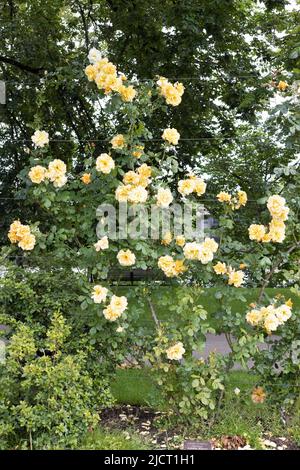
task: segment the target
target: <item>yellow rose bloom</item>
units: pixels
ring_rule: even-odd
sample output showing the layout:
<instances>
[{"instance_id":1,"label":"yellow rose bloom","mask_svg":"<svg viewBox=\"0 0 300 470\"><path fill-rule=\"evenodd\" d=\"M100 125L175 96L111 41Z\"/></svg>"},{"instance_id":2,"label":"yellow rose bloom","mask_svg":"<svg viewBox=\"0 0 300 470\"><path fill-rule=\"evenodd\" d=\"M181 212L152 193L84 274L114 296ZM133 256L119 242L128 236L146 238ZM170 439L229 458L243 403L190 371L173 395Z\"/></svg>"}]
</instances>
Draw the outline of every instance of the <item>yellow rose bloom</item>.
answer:
<instances>
[{"instance_id":1,"label":"yellow rose bloom","mask_svg":"<svg viewBox=\"0 0 300 470\"><path fill-rule=\"evenodd\" d=\"M38 165L33 167L32 167L29 172L28 175L30 179L33 183L39 184L45 180L46 176L46 168L40 165Z\"/></svg>"},{"instance_id":2,"label":"yellow rose bloom","mask_svg":"<svg viewBox=\"0 0 300 470\"><path fill-rule=\"evenodd\" d=\"M178 181L178 190L181 195L186 196L192 193L195 189L195 180L191 178L187 179Z\"/></svg>"},{"instance_id":3,"label":"yellow rose bloom","mask_svg":"<svg viewBox=\"0 0 300 470\"><path fill-rule=\"evenodd\" d=\"M216 274L219 275L223 275L227 273L227 267L225 263L219 262L217 264L213 266L213 268Z\"/></svg>"},{"instance_id":4,"label":"yellow rose bloom","mask_svg":"<svg viewBox=\"0 0 300 470\"><path fill-rule=\"evenodd\" d=\"M180 136L179 132L174 128L168 128L163 131L162 138L166 141L173 145L177 145L179 140Z\"/></svg>"},{"instance_id":5,"label":"yellow rose bloom","mask_svg":"<svg viewBox=\"0 0 300 470\"><path fill-rule=\"evenodd\" d=\"M199 243L195 242L188 242L190 243L186 243L183 250L184 255L186 259L195 260L199 260L200 255L201 251L201 246Z\"/></svg>"},{"instance_id":6,"label":"yellow rose bloom","mask_svg":"<svg viewBox=\"0 0 300 470\"><path fill-rule=\"evenodd\" d=\"M35 146L36 147L42 148L43 147L49 143L49 135L48 133L44 131L36 130L34 134L32 135L31 139Z\"/></svg>"},{"instance_id":7,"label":"yellow rose bloom","mask_svg":"<svg viewBox=\"0 0 300 470\"><path fill-rule=\"evenodd\" d=\"M124 184L131 184L135 185L139 184L140 178L140 176L133 171L131 170L124 174L123 180Z\"/></svg>"},{"instance_id":8,"label":"yellow rose bloom","mask_svg":"<svg viewBox=\"0 0 300 470\"><path fill-rule=\"evenodd\" d=\"M96 251L99 252L101 250L105 250L109 248L109 241L107 236L103 236L102 238L97 241L94 245Z\"/></svg>"},{"instance_id":9,"label":"yellow rose bloom","mask_svg":"<svg viewBox=\"0 0 300 470\"><path fill-rule=\"evenodd\" d=\"M161 256L158 260L158 267L164 272L167 277L174 277L175 273L174 272L174 261L172 257L168 255L164 256Z\"/></svg>"},{"instance_id":10,"label":"yellow rose bloom","mask_svg":"<svg viewBox=\"0 0 300 470\"><path fill-rule=\"evenodd\" d=\"M138 159L139 158L143 155L144 151L144 146L142 145L138 145L136 146L135 146L132 152L132 155L136 158Z\"/></svg>"},{"instance_id":11,"label":"yellow rose bloom","mask_svg":"<svg viewBox=\"0 0 300 470\"><path fill-rule=\"evenodd\" d=\"M161 85L160 89L161 93L165 98L166 99L166 103L171 105L174 106L178 106L181 102L181 97L183 93L184 89L183 85L182 84L178 84L175 86L173 85L165 79L161 81Z\"/></svg>"},{"instance_id":12,"label":"yellow rose bloom","mask_svg":"<svg viewBox=\"0 0 300 470\"><path fill-rule=\"evenodd\" d=\"M175 240L176 245L181 246L179 247L183 247L184 246L186 241L184 236L182 235L180 235L176 237Z\"/></svg>"},{"instance_id":13,"label":"yellow rose bloom","mask_svg":"<svg viewBox=\"0 0 300 470\"><path fill-rule=\"evenodd\" d=\"M291 299L289 299L285 302L285 306L286 305L291 308L293 307L293 303Z\"/></svg>"},{"instance_id":14,"label":"yellow rose bloom","mask_svg":"<svg viewBox=\"0 0 300 470\"><path fill-rule=\"evenodd\" d=\"M121 94L121 97L124 102L132 102L135 97L137 92L136 91L133 87L134 86L129 86L127 87L123 85L119 88L118 92Z\"/></svg>"},{"instance_id":15,"label":"yellow rose bloom","mask_svg":"<svg viewBox=\"0 0 300 470\"><path fill-rule=\"evenodd\" d=\"M224 191L221 191L221 192L217 194L217 198L219 201L220 202L224 202L229 203L231 200L231 195L228 193Z\"/></svg>"},{"instance_id":16,"label":"yellow rose bloom","mask_svg":"<svg viewBox=\"0 0 300 470\"><path fill-rule=\"evenodd\" d=\"M81 181L85 184L87 185L91 183L91 174L89 173L84 173L81 178Z\"/></svg>"},{"instance_id":17,"label":"yellow rose bloom","mask_svg":"<svg viewBox=\"0 0 300 470\"><path fill-rule=\"evenodd\" d=\"M279 325L279 321L276 315L272 313L268 315L267 316L264 321L264 325L265 329L269 332L276 331Z\"/></svg>"},{"instance_id":18,"label":"yellow rose bloom","mask_svg":"<svg viewBox=\"0 0 300 470\"><path fill-rule=\"evenodd\" d=\"M274 195L269 197L267 203L267 207L270 213L273 218L281 218L284 212L286 200L281 196L277 195Z\"/></svg>"},{"instance_id":19,"label":"yellow rose bloom","mask_svg":"<svg viewBox=\"0 0 300 470\"><path fill-rule=\"evenodd\" d=\"M25 235L24 235L20 241L19 240L18 246L22 249L26 251L29 251L33 249L35 245L36 241L36 239L34 235L30 233Z\"/></svg>"},{"instance_id":20,"label":"yellow rose bloom","mask_svg":"<svg viewBox=\"0 0 300 470\"><path fill-rule=\"evenodd\" d=\"M292 314L291 309L292 308L285 304L284 304L276 308L276 316L278 320L280 325L284 323L290 318Z\"/></svg>"},{"instance_id":21,"label":"yellow rose bloom","mask_svg":"<svg viewBox=\"0 0 300 470\"><path fill-rule=\"evenodd\" d=\"M53 183L57 178L59 178L65 175L66 171L67 170L66 165L63 161L59 159L54 159L56 160L51 161L48 166L48 170L46 174L46 177L50 179Z\"/></svg>"},{"instance_id":22,"label":"yellow rose bloom","mask_svg":"<svg viewBox=\"0 0 300 470\"><path fill-rule=\"evenodd\" d=\"M171 193L170 189L159 188L156 197L156 203L159 207L166 208L172 203L173 199L172 193Z\"/></svg>"},{"instance_id":23,"label":"yellow rose bloom","mask_svg":"<svg viewBox=\"0 0 300 470\"><path fill-rule=\"evenodd\" d=\"M251 396L253 402L256 403L262 403L264 402L266 397L266 393L265 393L263 388L261 387L257 387L253 389Z\"/></svg>"},{"instance_id":24,"label":"yellow rose bloom","mask_svg":"<svg viewBox=\"0 0 300 470\"><path fill-rule=\"evenodd\" d=\"M110 306L107 307L107 308L103 310L103 314L106 319L110 321L116 321L121 315L121 313L120 312L115 310Z\"/></svg>"},{"instance_id":25,"label":"yellow rose bloom","mask_svg":"<svg viewBox=\"0 0 300 470\"><path fill-rule=\"evenodd\" d=\"M108 289L100 285L95 285L93 289L93 294L92 292L91 298L93 299L94 303L100 303L105 302L107 297L108 291Z\"/></svg>"},{"instance_id":26,"label":"yellow rose bloom","mask_svg":"<svg viewBox=\"0 0 300 470\"><path fill-rule=\"evenodd\" d=\"M244 275L243 271L239 270L237 271L230 269L228 272L228 283L229 285L233 285L235 287L240 287L244 282Z\"/></svg>"},{"instance_id":27,"label":"yellow rose bloom","mask_svg":"<svg viewBox=\"0 0 300 470\"><path fill-rule=\"evenodd\" d=\"M119 262L122 266L131 266L135 264L136 260L136 258L133 252L130 252L132 251L128 249L126 250L120 250L117 255L117 258Z\"/></svg>"},{"instance_id":28,"label":"yellow rose bloom","mask_svg":"<svg viewBox=\"0 0 300 470\"><path fill-rule=\"evenodd\" d=\"M203 245L205 244L201 244L200 249L199 256L198 260L199 259L202 264L206 264L211 261L213 260L213 252L208 248Z\"/></svg>"},{"instance_id":29,"label":"yellow rose bloom","mask_svg":"<svg viewBox=\"0 0 300 470\"><path fill-rule=\"evenodd\" d=\"M269 233L271 241L278 243L282 243L284 241L285 237L285 223L279 220L273 219L269 225Z\"/></svg>"},{"instance_id":30,"label":"yellow rose bloom","mask_svg":"<svg viewBox=\"0 0 300 470\"><path fill-rule=\"evenodd\" d=\"M58 175L53 181L53 183L54 187L59 188L65 185L67 181L67 177L64 175Z\"/></svg>"},{"instance_id":31,"label":"yellow rose bloom","mask_svg":"<svg viewBox=\"0 0 300 470\"><path fill-rule=\"evenodd\" d=\"M264 225L252 224L248 229L249 234L249 238L252 240L258 241L262 241L262 240L266 233L266 229Z\"/></svg>"},{"instance_id":32,"label":"yellow rose bloom","mask_svg":"<svg viewBox=\"0 0 300 470\"><path fill-rule=\"evenodd\" d=\"M171 360L181 360L185 352L185 350L182 342L177 342L177 343L166 350L166 354L168 359Z\"/></svg>"},{"instance_id":33,"label":"yellow rose bloom","mask_svg":"<svg viewBox=\"0 0 300 470\"><path fill-rule=\"evenodd\" d=\"M285 91L288 86L288 83L284 81L279 81L278 85L277 86L278 90L283 91Z\"/></svg>"},{"instance_id":34,"label":"yellow rose bloom","mask_svg":"<svg viewBox=\"0 0 300 470\"><path fill-rule=\"evenodd\" d=\"M163 237L161 241L161 244L165 245L166 246L167 246L172 242L173 238L171 232L166 232Z\"/></svg>"},{"instance_id":35,"label":"yellow rose bloom","mask_svg":"<svg viewBox=\"0 0 300 470\"><path fill-rule=\"evenodd\" d=\"M175 275L179 275L183 273L187 270L187 268L184 264L184 260L176 260L174 263L174 267Z\"/></svg>"},{"instance_id":36,"label":"yellow rose bloom","mask_svg":"<svg viewBox=\"0 0 300 470\"><path fill-rule=\"evenodd\" d=\"M258 326L260 323L262 319L261 311L257 309L253 309L246 314L246 318L247 322L253 326Z\"/></svg>"},{"instance_id":37,"label":"yellow rose bloom","mask_svg":"<svg viewBox=\"0 0 300 470\"><path fill-rule=\"evenodd\" d=\"M113 159L106 153L102 153L96 160L96 170L105 174L109 174L115 167L115 163Z\"/></svg>"},{"instance_id":38,"label":"yellow rose bloom","mask_svg":"<svg viewBox=\"0 0 300 470\"><path fill-rule=\"evenodd\" d=\"M205 237L203 244L202 242L203 247L213 252L214 254L218 250L218 246L219 246L217 242L212 238Z\"/></svg>"},{"instance_id":39,"label":"yellow rose bloom","mask_svg":"<svg viewBox=\"0 0 300 470\"><path fill-rule=\"evenodd\" d=\"M115 192L115 197L118 202L127 202L129 193L132 189L132 186L130 185L122 185L118 186Z\"/></svg>"},{"instance_id":40,"label":"yellow rose bloom","mask_svg":"<svg viewBox=\"0 0 300 470\"><path fill-rule=\"evenodd\" d=\"M94 81L96 77L97 73L97 67L95 65L89 64L85 69L85 73L89 81Z\"/></svg>"},{"instance_id":41,"label":"yellow rose bloom","mask_svg":"<svg viewBox=\"0 0 300 470\"><path fill-rule=\"evenodd\" d=\"M116 149L122 149L125 145L125 139L123 135L124 134L118 134L112 138L110 142L113 148Z\"/></svg>"},{"instance_id":42,"label":"yellow rose bloom","mask_svg":"<svg viewBox=\"0 0 300 470\"><path fill-rule=\"evenodd\" d=\"M8 233L8 237L11 243L16 243L21 240L20 239L18 235L19 230L22 225L20 221L18 219L10 224L10 228Z\"/></svg>"},{"instance_id":43,"label":"yellow rose bloom","mask_svg":"<svg viewBox=\"0 0 300 470\"><path fill-rule=\"evenodd\" d=\"M115 311L119 312L121 314L127 309L128 303L127 298L124 296L119 296L113 295L110 302L109 306Z\"/></svg>"},{"instance_id":44,"label":"yellow rose bloom","mask_svg":"<svg viewBox=\"0 0 300 470\"><path fill-rule=\"evenodd\" d=\"M237 194L239 205L244 206L246 205L248 199L247 195L248 194L244 191L239 190Z\"/></svg>"},{"instance_id":45,"label":"yellow rose bloom","mask_svg":"<svg viewBox=\"0 0 300 470\"><path fill-rule=\"evenodd\" d=\"M137 173L142 177L146 178L150 178L152 174L152 168L146 164L142 164L137 170Z\"/></svg>"},{"instance_id":46,"label":"yellow rose bloom","mask_svg":"<svg viewBox=\"0 0 300 470\"><path fill-rule=\"evenodd\" d=\"M132 203L138 204L139 203L145 203L148 197L148 193L146 189L143 187L139 185L130 189L128 195L128 201Z\"/></svg>"},{"instance_id":47,"label":"yellow rose bloom","mask_svg":"<svg viewBox=\"0 0 300 470\"><path fill-rule=\"evenodd\" d=\"M206 190L207 185L206 184L201 178L196 177L194 180L194 190L198 196L200 196L204 194Z\"/></svg>"}]
</instances>

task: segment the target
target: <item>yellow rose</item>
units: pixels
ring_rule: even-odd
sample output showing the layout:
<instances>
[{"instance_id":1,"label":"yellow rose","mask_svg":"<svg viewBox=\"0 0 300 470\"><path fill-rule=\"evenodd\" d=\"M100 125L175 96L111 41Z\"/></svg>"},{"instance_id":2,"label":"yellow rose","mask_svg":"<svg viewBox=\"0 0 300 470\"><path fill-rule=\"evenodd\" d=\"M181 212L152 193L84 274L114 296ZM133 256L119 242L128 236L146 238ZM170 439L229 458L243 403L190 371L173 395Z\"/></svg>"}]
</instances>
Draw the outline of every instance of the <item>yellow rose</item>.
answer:
<instances>
[{"instance_id":1,"label":"yellow rose","mask_svg":"<svg viewBox=\"0 0 300 470\"><path fill-rule=\"evenodd\" d=\"M249 238L252 240L258 241L262 241L266 233L266 229L264 225L252 224L248 229L249 234Z\"/></svg>"},{"instance_id":2,"label":"yellow rose","mask_svg":"<svg viewBox=\"0 0 300 470\"><path fill-rule=\"evenodd\" d=\"M132 152L132 154L135 158L139 158L143 155L144 151L144 146L142 145L139 145L135 146Z\"/></svg>"},{"instance_id":3,"label":"yellow rose","mask_svg":"<svg viewBox=\"0 0 300 470\"><path fill-rule=\"evenodd\" d=\"M206 184L202 179L197 177L197 178L194 179L194 190L198 196L200 196L204 194L206 190Z\"/></svg>"},{"instance_id":4,"label":"yellow rose","mask_svg":"<svg viewBox=\"0 0 300 470\"><path fill-rule=\"evenodd\" d=\"M218 244L214 239L206 237L202 245L203 245L203 247L213 252L215 254L218 249Z\"/></svg>"},{"instance_id":5,"label":"yellow rose","mask_svg":"<svg viewBox=\"0 0 300 470\"><path fill-rule=\"evenodd\" d=\"M34 235L30 233L22 237L21 241L19 241L18 246L22 249L26 251L29 251L33 249L35 245L36 241L36 239Z\"/></svg>"},{"instance_id":6,"label":"yellow rose","mask_svg":"<svg viewBox=\"0 0 300 470\"><path fill-rule=\"evenodd\" d=\"M122 149L125 145L125 139L123 135L124 134L118 134L112 138L110 142L113 148L116 149Z\"/></svg>"},{"instance_id":7,"label":"yellow rose","mask_svg":"<svg viewBox=\"0 0 300 470\"><path fill-rule=\"evenodd\" d=\"M164 246L168 246L171 243L173 238L171 232L166 232L163 237L161 241L161 244L166 245Z\"/></svg>"},{"instance_id":8,"label":"yellow rose","mask_svg":"<svg viewBox=\"0 0 300 470\"><path fill-rule=\"evenodd\" d=\"M58 175L53 181L53 183L54 187L59 188L65 185L67 181L67 177L64 175Z\"/></svg>"},{"instance_id":9,"label":"yellow rose","mask_svg":"<svg viewBox=\"0 0 300 470\"><path fill-rule=\"evenodd\" d=\"M206 264L211 261L213 260L213 252L208 248L203 245L205 244L201 244L200 249L199 256L198 260L199 259L202 264Z\"/></svg>"},{"instance_id":10,"label":"yellow rose","mask_svg":"<svg viewBox=\"0 0 300 470\"><path fill-rule=\"evenodd\" d=\"M195 180L191 178L187 179L178 181L178 190L181 195L186 196L192 193L195 189Z\"/></svg>"},{"instance_id":11,"label":"yellow rose","mask_svg":"<svg viewBox=\"0 0 300 470\"><path fill-rule=\"evenodd\" d=\"M113 159L106 153L102 153L96 160L96 170L105 174L109 174L115 167L115 163Z\"/></svg>"},{"instance_id":12,"label":"yellow rose","mask_svg":"<svg viewBox=\"0 0 300 470\"><path fill-rule=\"evenodd\" d=\"M199 243L193 242L188 242L190 243L186 243L183 250L185 258L187 259L194 260L199 260L199 259L201 252L201 246Z\"/></svg>"},{"instance_id":13,"label":"yellow rose","mask_svg":"<svg viewBox=\"0 0 300 470\"><path fill-rule=\"evenodd\" d=\"M224 202L229 203L231 200L231 195L229 193L222 191L221 192L217 194L217 198L219 201L220 202Z\"/></svg>"},{"instance_id":14,"label":"yellow rose","mask_svg":"<svg viewBox=\"0 0 300 470\"><path fill-rule=\"evenodd\" d=\"M91 174L89 173L84 173L81 178L81 181L85 184L87 185L91 183Z\"/></svg>"},{"instance_id":15,"label":"yellow rose","mask_svg":"<svg viewBox=\"0 0 300 470\"><path fill-rule=\"evenodd\" d=\"M185 241L186 241L184 236L182 235L180 235L176 237L175 241L176 245L181 246L179 247L183 247L185 245Z\"/></svg>"},{"instance_id":16,"label":"yellow rose","mask_svg":"<svg viewBox=\"0 0 300 470\"><path fill-rule=\"evenodd\" d=\"M262 319L261 311L257 309L253 309L246 314L246 318L247 322L253 326L255 326L259 325Z\"/></svg>"},{"instance_id":17,"label":"yellow rose","mask_svg":"<svg viewBox=\"0 0 300 470\"><path fill-rule=\"evenodd\" d=\"M174 128L168 128L163 131L162 138L168 142L173 145L177 145L180 137L180 135L176 129Z\"/></svg>"},{"instance_id":18,"label":"yellow rose","mask_svg":"<svg viewBox=\"0 0 300 470\"><path fill-rule=\"evenodd\" d=\"M103 314L106 319L110 321L116 321L121 315L121 313L120 312L115 310L110 306L107 307L107 308L103 310Z\"/></svg>"},{"instance_id":19,"label":"yellow rose","mask_svg":"<svg viewBox=\"0 0 300 470\"><path fill-rule=\"evenodd\" d=\"M55 159L49 163L48 168L46 175L46 177L50 179L50 181L54 182L57 179L65 175L66 171L67 170L66 165L63 161L59 159Z\"/></svg>"},{"instance_id":20,"label":"yellow rose","mask_svg":"<svg viewBox=\"0 0 300 470\"><path fill-rule=\"evenodd\" d=\"M279 81L278 86L277 84L277 88L281 91L285 91L288 86L288 83L284 81Z\"/></svg>"},{"instance_id":21,"label":"yellow rose","mask_svg":"<svg viewBox=\"0 0 300 470\"><path fill-rule=\"evenodd\" d=\"M148 195L148 194L147 190L143 187L139 185L139 186L134 187L128 191L128 201L132 203L138 204L139 203L145 203L147 199Z\"/></svg>"},{"instance_id":22,"label":"yellow rose","mask_svg":"<svg viewBox=\"0 0 300 470\"><path fill-rule=\"evenodd\" d=\"M137 92L136 91L133 87L134 86L129 86L127 87L123 85L119 88L118 92L122 95L121 96L123 101L126 102L132 102L135 97Z\"/></svg>"},{"instance_id":23,"label":"yellow rose","mask_svg":"<svg viewBox=\"0 0 300 470\"><path fill-rule=\"evenodd\" d=\"M108 291L108 289L100 285L95 285L91 297L95 303L100 303L105 302L107 297Z\"/></svg>"},{"instance_id":24,"label":"yellow rose","mask_svg":"<svg viewBox=\"0 0 300 470\"><path fill-rule=\"evenodd\" d=\"M32 135L31 139L35 146L38 147L42 148L43 147L49 143L49 135L48 133L44 131L36 130L34 134Z\"/></svg>"},{"instance_id":25,"label":"yellow rose","mask_svg":"<svg viewBox=\"0 0 300 470\"><path fill-rule=\"evenodd\" d=\"M119 296L113 295L110 302L109 307L111 307L112 310L121 314L127 309L128 303L127 298L124 296Z\"/></svg>"},{"instance_id":26,"label":"yellow rose","mask_svg":"<svg viewBox=\"0 0 300 470\"><path fill-rule=\"evenodd\" d=\"M150 178L152 174L152 168L146 164L142 164L137 170L137 172L141 177L146 178Z\"/></svg>"},{"instance_id":27,"label":"yellow rose","mask_svg":"<svg viewBox=\"0 0 300 470\"><path fill-rule=\"evenodd\" d=\"M253 389L251 396L253 402L256 403L262 403L264 402L266 397L266 393L265 393L263 388L261 387L257 387Z\"/></svg>"},{"instance_id":28,"label":"yellow rose","mask_svg":"<svg viewBox=\"0 0 300 470\"><path fill-rule=\"evenodd\" d=\"M292 308L285 304L283 304L276 309L276 316L279 322L279 324L283 324L284 323L290 318L292 314L291 309Z\"/></svg>"},{"instance_id":29,"label":"yellow rose","mask_svg":"<svg viewBox=\"0 0 300 470\"><path fill-rule=\"evenodd\" d=\"M241 190L237 193L239 205L244 206L246 205L248 199L247 194L245 191L241 191Z\"/></svg>"},{"instance_id":30,"label":"yellow rose","mask_svg":"<svg viewBox=\"0 0 300 470\"><path fill-rule=\"evenodd\" d=\"M272 331L276 331L279 325L279 321L276 315L272 313L268 315L267 316L264 321L264 326L266 330L272 332Z\"/></svg>"},{"instance_id":31,"label":"yellow rose","mask_svg":"<svg viewBox=\"0 0 300 470\"><path fill-rule=\"evenodd\" d=\"M166 354L168 359L171 360L181 360L185 352L185 350L182 342L177 342L177 343L166 350Z\"/></svg>"},{"instance_id":32,"label":"yellow rose","mask_svg":"<svg viewBox=\"0 0 300 470\"><path fill-rule=\"evenodd\" d=\"M285 209L288 209L285 206L286 201L285 200L282 196L276 195L274 195L269 197L267 203L267 207L273 218L277 218L282 219L280 218L284 215L286 217L287 217L287 213L286 213Z\"/></svg>"},{"instance_id":33,"label":"yellow rose","mask_svg":"<svg viewBox=\"0 0 300 470\"><path fill-rule=\"evenodd\" d=\"M239 270L237 271L230 269L229 268L228 275L228 283L229 285L233 285L235 287L240 287L244 282L244 275L243 271Z\"/></svg>"},{"instance_id":34,"label":"yellow rose","mask_svg":"<svg viewBox=\"0 0 300 470\"><path fill-rule=\"evenodd\" d=\"M21 240L17 234L19 231L19 229L22 225L20 221L18 219L10 224L10 228L8 233L8 237L11 243L16 243Z\"/></svg>"},{"instance_id":35,"label":"yellow rose","mask_svg":"<svg viewBox=\"0 0 300 470\"><path fill-rule=\"evenodd\" d=\"M85 69L85 73L89 81L94 81L96 77L97 73L97 69L94 65L90 64Z\"/></svg>"},{"instance_id":36,"label":"yellow rose","mask_svg":"<svg viewBox=\"0 0 300 470\"><path fill-rule=\"evenodd\" d=\"M172 277L175 275L174 268L174 261L172 257L168 255L164 256L161 256L158 260L158 267L164 272L167 277Z\"/></svg>"},{"instance_id":37,"label":"yellow rose","mask_svg":"<svg viewBox=\"0 0 300 470\"><path fill-rule=\"evenodd\" d=\"M30 179L33 183L39 184L45 180L47 170L43 166L39 165L32 167L28 174L28 175Z\"/></svg>"},{"instance_id":38,"label":"yellow rose","mask_svg":"<svg viewBox=\"0 0 300 470\"><path fill-rule=\"evenodd\" d=\"M136 260L136 258L133 252L130 252L132 251L128 249L126 250L120 250L118 253L117 258L119 262L122 266L131 266L135 264Z\"/></svg>"},{"instance_id":39,"label":"yellow rose","mask_svg":"<svg viewBox=\"0 0 300 470\"><path fill-rule=\"evenodd\" d=\"M175 275L179 275L183 273L187 270L187 268L184 264L184 260L176 260L174 263L174 273Z\"/></svg>"},{"instance_id":40,"label":"yellow rose","mask_svg":"<svg viewBox=\"0 0 300 470\"><path fill-rule=\"evenodd\" d=\"M123 178L123 182L126 184L131 184L135 185L139 184L140 178L140 176L133 171L132 170L125 173L125 174Z\"/></svg>"},{"instance_id":41,"label":"yellow rose","mask_svg":"<svg viewBox=\"0 0 300 470\"><path fill-rule=\"evenodd\" d=\"M97 252L101 250L104 250L109 248L109 244L108 237L106 236L104 236L94 244L95 249Z\"/></svg>"},{"instance_id":42,"label":"yellow rose","mask_svg":"<svg viewBox=\"0 0 300 470\"><path fill-rule=\"evenodd\" d=\"M122 202L127 202L129 193L132 189L132 186L130 185L121 185L119 186L118 186L115 192L115 196L117 201Z\"/></svg>"},{"instance_id":43,"label":"yellow rose","mask_svg":"<svg viewBox=\"0 0 300 470\"><path fill-rule=\"evenodd\" d=\"M172 203L173 199L172 193L171 193L170 189L159 188L156 197L156 203L159 207L166 208Z\"/></svg>"},{"instance_id":44,"label":"yellow rose","mask_svg":"<svg viewBox=\"0 0 300 470\"><path fill-rule=\"evenodd\" d=\"M227 267L225 263L219 262L217 264L213 266L213 268L216 274L221 275L226 274L227 272Z\"/></svg>"}]
</instances>

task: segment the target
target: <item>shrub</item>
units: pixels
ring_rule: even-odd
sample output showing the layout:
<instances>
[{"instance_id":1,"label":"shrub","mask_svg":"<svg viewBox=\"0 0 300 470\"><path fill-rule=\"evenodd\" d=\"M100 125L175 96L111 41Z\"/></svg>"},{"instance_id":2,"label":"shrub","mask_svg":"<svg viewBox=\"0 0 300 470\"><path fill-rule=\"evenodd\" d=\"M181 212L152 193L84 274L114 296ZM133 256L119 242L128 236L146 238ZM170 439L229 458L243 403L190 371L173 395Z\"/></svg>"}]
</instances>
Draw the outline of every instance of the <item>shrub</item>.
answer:
<instances>
[{"instance_id":1,"label":"shrub","mask_svg":"<svg viewBox=\"0 0 300 470\"><path fill-rule=\"evenodd\" d=\"M75 448L88 429L96 426L99 420L98 410L103 404L107 405L112 401L105 382L99 388L95 388L91 377L86 369L86 355L82 352L71 355L64 352L64 344L67 338L71 334L71 330L63 317L59 312L55 312L52 316L50 327L42 341L36 342L34 330L26 324L19 322L14 331L7 346L6 361L1 367L0 390L1 401L0 414L1 418L0 435L1 448L44 449Z\"/></svg>"}]
</instances>

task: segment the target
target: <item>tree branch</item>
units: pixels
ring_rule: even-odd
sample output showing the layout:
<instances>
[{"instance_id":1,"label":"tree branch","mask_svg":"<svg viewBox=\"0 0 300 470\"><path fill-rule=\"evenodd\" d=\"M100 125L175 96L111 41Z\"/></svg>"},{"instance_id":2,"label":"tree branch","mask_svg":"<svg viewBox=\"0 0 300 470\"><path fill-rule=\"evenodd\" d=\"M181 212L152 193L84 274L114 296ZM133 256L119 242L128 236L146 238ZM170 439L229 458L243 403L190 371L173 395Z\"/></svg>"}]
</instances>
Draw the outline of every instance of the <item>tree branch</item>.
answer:
<instances>
[{"instance_id":1,"label":"tree branch","mask_svg":"<svg viewBox=\"0 0 300 470\"><path fill-rule=\"evenodd\" d=\"M37 67L32 67L28 65L22 63L14 59L10 58L0 55L0 61L11 65L20 69L21 70L32 73L37 74L44 70L42 67L36 68Z\"/></svg>"}]
</instances>

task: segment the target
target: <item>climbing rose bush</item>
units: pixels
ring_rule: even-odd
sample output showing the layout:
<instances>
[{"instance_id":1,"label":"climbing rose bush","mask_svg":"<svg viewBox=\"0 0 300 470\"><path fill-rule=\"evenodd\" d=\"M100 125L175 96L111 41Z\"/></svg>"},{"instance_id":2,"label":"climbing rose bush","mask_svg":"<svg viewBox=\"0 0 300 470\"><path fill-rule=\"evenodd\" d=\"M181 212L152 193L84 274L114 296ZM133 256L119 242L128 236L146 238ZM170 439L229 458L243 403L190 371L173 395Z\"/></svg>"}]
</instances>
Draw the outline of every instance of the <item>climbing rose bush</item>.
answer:
<instances>
[{"instance_id":1,"label":"climbing rose bush","mask_svg":"<svg viewBox=\"0 0 300 470\"><path fill-rule=\"evenodd\" d=\"M30 168L20 175L26 185L27 202L38 203L42 213L41 221L36 220L24 225L18 220L12 221L8 235L13 250L21 250L32 265L38 265L44 257L52 263L63 263L86 274L91 284L89 290L85 287L79 299L83 310L88 310L92 346L96 349L102 347L105 338L109 347L102 353L106 360L118 366L124 359L124 354L119 353L121 342L124 350L136 336L136 347L127 351L127 355L136 354L141 364L147 357L157 378L157 382L169 399L173 396L170 403L180 413L191 418L199 405L197 416L205 419L224 395L224 374L237 361L247 362L258 350L258 345L269 333L282 329L294 314L291 302L286 299L266 299L264 295L265 279L272 270L273 259L278 255L277 243L284 253L291 241L293 214L284 197L276 193L276 185L270 186L264 200L259 202L261 220L248 220L246 211L248 200L246 189L237 187L235 192L230 193L223 188L218 194L210 194L208 176L199 175L196 167L179 174L180 148L180 133L172 126L170 108L178 106L184 98L184 86L180 83L171 83L167 78L159 77L154 81L130 83L116 67L96 49L91 49L85 73L93 94L96 90L107 112L108 127L113 130L101 144L92 141L87 144L78 172L78 158L70 159L67 165L62 157L53 159L51 155L51 137L45 130L37 130L32 137ZM173 317L164 325L157 318L152 303L151 310L156 331L154 335L138 329L136 321L143 313L140 306L130 307L130 294L122 295L118 284L110 281L110 272L116 268L122 273L129 269L152 270L181 285L195 282L204 287L217 286L217 299L222 300L223 323L232 352L225 359L216 355L200 360L193 357L193 351L203 349L206 332L213 332L206 321L207 315L201 305L193 305L194 300L190 296L178 298L176 304L170 307ZM205 201L205 210L213 212L217 204L221 209L217 227L204 236L203 240L187 239L184 234L162 233L160 240L138 240L130 238L110 239L107 235L96 237L96 208L101 204L128 203L131 208L156 206L165 210L175 201L197 203L202 202L204 194L209 195ZM243 287L263 287L257 303L251 310L248 304L233 320L228 301L237 297L244 299L239 290ZM166 113L166 127L157 135L153 136L147 127L147 120L158 110ZM235 240L235 229L238 224L243 240ZM177 321L184 317L184 326L179 331ZM151 301L151 285L147 295ZM138 297L132 295L138 305Z\"/></svg>"}]
</instances>

